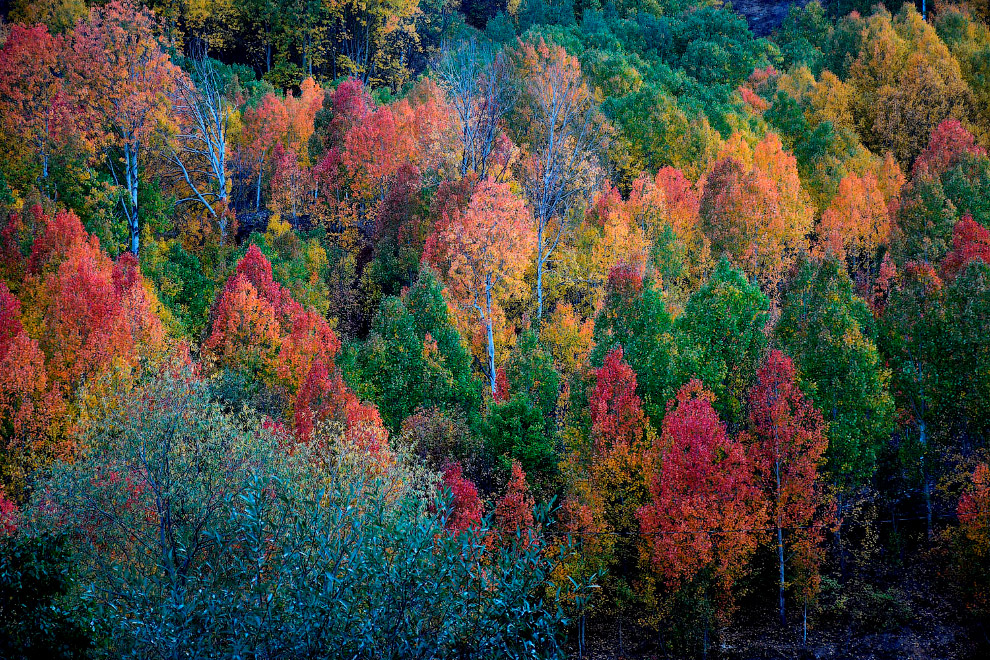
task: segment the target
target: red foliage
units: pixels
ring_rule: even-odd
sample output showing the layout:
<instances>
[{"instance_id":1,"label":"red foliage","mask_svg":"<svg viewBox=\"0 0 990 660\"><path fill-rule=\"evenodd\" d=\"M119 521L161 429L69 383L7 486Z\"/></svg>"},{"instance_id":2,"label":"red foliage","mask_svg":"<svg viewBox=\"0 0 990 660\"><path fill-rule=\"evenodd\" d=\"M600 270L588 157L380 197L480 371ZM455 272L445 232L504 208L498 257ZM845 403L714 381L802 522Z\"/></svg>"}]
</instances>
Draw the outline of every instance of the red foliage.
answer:
<instances>
[{"instance_id":1,"label":"red foliage","mask_svg":"<svg viewBox=\"0 0 990 660\"><path fill-rule=\"evenodd\" d=\"M7 498L2 490L0 490L0 536L7 536L12 535L17 531L19 511L16 505Z\"/></svg>"},{"instance_id":2,"label":"red foliage","mask_svg":"<svg viewBox=\"0 0 990 660\"><path fill-rule=\"evenodd\" d=\"M23 327L20 318L20 312L21 308L19 300L10 292L6 284L0 279L0 361L6 355L13 339L22 331Z\"/></svg>"},{"instance_id":3,"label":"red foliage","mask_svg":"<svg viewBox=\"0 0 990 660\"><path fill-rule=\"evenodd\" d=\"M606 452L616 445L632 446L642 439L644 420L640 397L636 394L636 374L623 360L622 348L618 347L609 352L605 359L602 367L595 372L596 382L589 398L589 406L592 424L592 433L595 439L596 453Z\"/></svg>"},{"instance_id":4,"label":"red foliage","mask_svg":"<svg viewBox=\"0 0 990 660\"><path fill-rule=\"evenodd\" d=\"M337 422L343 427L345 443L384 462L389 459L388 436L376 407L361 403L353 392L347 387L338 371L321 361L317 361L312 366L297 394L294 406L295 424L297 437L304 442L311 440L317 425L323 421Z\"/></svg>"},{"instance_id":5,"label":"red foliage","mask_svg":"<svg viewBox=\"0 0 990 660\"><path fill-rule=\"evenodd\" d=\"M32 297L32 307L40 317L41 325L37 338L47 358L49 379L65 385L67 392L73 391L85 377L119 360L136 367L139 352L155 353L164 349L164 329L152 309L152 300L144 289L136 261L127 256L115 263L102 251L96 238L88 236L74 213L62 211L48 221L44 231L32 248L30 281L26 287Z\"/></svg>"},{"instance_id":6,"label":"red foliage","mask_svg":"<svg viewBox=\"0 0 990 660\"><path fill-rule=\"evenodd\" d=\"M505 493L497 502L494 514L495 524L504 543L519 533L525 534L532 529L534 525L534 517L533 512L534 498L530 495L525 473L518 461L512 460L511 474Z\"/></svg>"},{"instance_id":7,"label":"red foliage","mask_svg":"<svg viewBox=\"0 0 990 660\"><path fill-rule=\"evenodd\" d=\"M496 389L494 399L497 402L502 402L507 401L510 395L506 373L504 367L499 367L496 372Z\"/></svg>"},{"instance_id":8,"label":"red foliage","mask_svg":"<svg viewBox=\"0 0 990 660\"><path fill-rule=\"evenodd\" d=\"M645 557L668 589L675 590L707 567L712 567L723 616L731 610L731 586L744 572L757 543L761 510L756 505L752 470L740 442L729 437L725 426L712 406L713 396L695 379L681 389L676 398L670 402L663 424L657 472L649 479L651 502L639 509L640 530L645 540Z\"/></svg>"},{"instance_id":9,"label":"red foliage","mask_svg":"<svg viewBox=\"0 0 990 660\"><path fill-rule=\"evenodd\" d=\"M227 282L214 311L211 333L204 344L204 355L218 365L238 370L245 370L264 377L269 376L273 368L273 361L281 343L281 333L275 310L244 274L238 273Z\"/></svg>"},{"instance_id":10,"label":"red foliage","mask_svg":"<svg viewBox=\"0 0 990 660\"><path fill-rule=\"evenodd\" d=\"M463 476L463 469L460 463L454 462L447 465L442 472L442 485L452 493L452 508L451 513L446 523L447 528L454 531L462 531L470 529L479 529L481 525L483 512L483 506L475 484L469 479Z\"/></svg>"},{"instance_id":11,"label":"red foliage","mask_svg":"<svg viewBox=\"0 0 990 660\"><path fill-rule=\"evenodd\" d=\"M621 263L610 269L607 282L607 291L610 296L616 296L624 300L632 300L642 292L643 284L643 272L638 266Z\"/></svg>"},{"instance_id":12,"label":"red foliage","mask_svg":"<svg viewBox=\"0 0 990 660\"><path fill-rule=\"evenodd\" d=\"M932 133L929 144L925 150L919 155L914 164L911 175L915 178L936 178L959 163L965 155L982 156L987 155L984 148L976 144L974 136L956 119L950 118L941 122Z\"/></svg>"},{"instance_id":13,"label":"red foliage","mask_svg":"<svg viewBox=\"0 0 990 660\"><path fill-rule=\"evenodd\" d=\"M772 350L757 374L757 381L749 394L750 420L753 437L752 456L758 477L768 498L773 526L786 531L787 555L794 555L790 563L796 567L799 579L795 580L806 598L812 597L817 590L819 564L821 560L825 521L818 513L824 502L818 481L818 474L828 443L825 423L820 413L798 387L795 368L791 359L778 350Z\"/></svg>"},{"instance_id":14,"label":"red foliage","mask_svg":"<svg viewBox=\"0 0 990 660\"><path fill-rule=\"evenodd\" d=\"M990 265L990 232L980 224L974 221L971 215L967 214L953 226L953 248L945 257L941 267L942 276L947 279L951 279L964 269L969 262L978 259Z\"/></svg>"}]
</instances>

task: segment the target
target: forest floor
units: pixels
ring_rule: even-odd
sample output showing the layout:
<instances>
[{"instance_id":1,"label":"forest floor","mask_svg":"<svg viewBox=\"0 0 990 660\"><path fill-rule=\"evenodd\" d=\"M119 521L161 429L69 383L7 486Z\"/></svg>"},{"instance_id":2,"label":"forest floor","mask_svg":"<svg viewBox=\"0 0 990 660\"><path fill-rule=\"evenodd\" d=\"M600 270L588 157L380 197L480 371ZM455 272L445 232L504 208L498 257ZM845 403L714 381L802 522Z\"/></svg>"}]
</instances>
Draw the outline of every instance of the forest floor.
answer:
<instances>
[{"instance_id":1,"label":"forest floor","mask_svg":"<svg viewBox=\"0 0 990 660\"><path fill-rule=\"evenodd\" d=\"M972 625L960 618L958 600L936 588L938 577L923 574L899 581L896 588L907 616L893 625L871 626L861 623L872 613L848 611L845 621L821 621L808 632L807 644L803 642L800 620L788 627L777 625L773 612L768 609L763 617L757 612L739 612L739 618L750 620L723 631L719 642L709 647L708 658L726 660L973 660L990 658L990 645ZM621 645L615 621L598 621L588 624L588 649L585 656L586 660L642 660L702 657L701 649L694 655L657 654L656 633L641 628L626 626Z\"/></svg>"}]
</instances>

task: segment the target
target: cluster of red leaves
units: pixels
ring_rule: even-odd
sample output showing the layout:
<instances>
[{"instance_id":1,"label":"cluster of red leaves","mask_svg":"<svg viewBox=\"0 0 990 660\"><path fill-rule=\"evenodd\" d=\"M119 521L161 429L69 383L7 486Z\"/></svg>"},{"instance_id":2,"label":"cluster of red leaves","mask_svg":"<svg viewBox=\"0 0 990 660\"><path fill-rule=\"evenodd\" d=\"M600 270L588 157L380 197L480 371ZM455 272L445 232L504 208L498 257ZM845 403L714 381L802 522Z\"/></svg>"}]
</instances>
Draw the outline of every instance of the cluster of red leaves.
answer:
<instances>
[{"instance_id":1,"label":"cluster of red leaves","mask_svg":"<svg viewBox=\"0 0 990 660\"><path fill-rule=\"evenodd\" d=\"M376 407L361 402L346 385L334 361L342 345L324 317L301 306L284 287L274 280L271 264L256 245L252 245L236 267L236 271L227 282L214 309L210 335L204 345L206 356L214 365L249 371L255 376L281 386L293 399L293 419L297 437L308 442L320 423L326 421L339 423L344 430L344 440L348 446L387 461L389 453L386 431Z\"/></svg>"},{"instance_id":2,"label":"cluster of red leaves","mask_svg":"<svg viewBox=\"0 0 990 660\"><path fill-rule=\"evenodd\" d=\"M990 265L990 231L978 223L974 221L971 215L966 214L955 225L953 229L953 249L947 254L942 263L941 270L943 277L947 279L952 279L965 268L967 264L974 260L979 260Z\"/></svg>"},{"instance_id":3,"label":"cluster of red leaves","mask_svg":"<svg viewBox=\"0 0 990 660\"><path fill-rule=\"evenodd\" d=\"M452 493L452 511L446 522L448 529L455 531L464 531L470 529L478 529L482 526L483 506L476 487L472 481L463 475L462 464L454 462L447 465L442 472L442 485Z\"/></svg>"},{"instance_id":4,"label":"cluster of red leaves","mask_svg":"<svg viewBox=\"0 0 990 660\"><path fill-rule=\"evenodd\" d=\"M658 455L648 464L659 468L649 479L650 502L638 511L646 558L668 588L674 590L689 581L705 567L712 567L721 604L719 612L726 617L731 610L731 587L744 571L756 547L763 524L763 512L753 480L752 466L740 441L729 436L725 426L712 406L713 395L695 379L684 386L670 403L663 424Z\"/></svg>"}]
</instances>

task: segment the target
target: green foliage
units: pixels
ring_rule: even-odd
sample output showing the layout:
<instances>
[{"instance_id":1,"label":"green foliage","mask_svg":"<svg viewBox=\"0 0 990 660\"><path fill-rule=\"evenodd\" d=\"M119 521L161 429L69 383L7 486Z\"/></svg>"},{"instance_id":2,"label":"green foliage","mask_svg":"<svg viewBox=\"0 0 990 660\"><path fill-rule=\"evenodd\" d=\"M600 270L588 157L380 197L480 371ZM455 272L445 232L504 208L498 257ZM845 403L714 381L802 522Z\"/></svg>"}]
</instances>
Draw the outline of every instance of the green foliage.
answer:
<instances>
[{"instance_id":1,"label":"green foliage","mask_svg":"<svg viewBox=\"0 0 990 660\"><path fill-rule=\"evenodd\" d=\"M715 408L730 427L740 427L744 418L746 392L754 381L758 364L767 345L766 328L768 319L769 301L756 285L749 282L741 271L722 259L706 283L692 296L676 324L679 355L680 380L685 383L692 378L699 378L716 396Z\"/></svg>"},{"instance_id":2,"label":"green foliage","mask_svg":"<svg viewBox=\"0 0 990 660\"><path fill-rule=\"evenodd\" d=\"M595 346L590 359L592 365L601 365L606 355L618 345L623 348L623 358L637 375L637 392L643 400L645 412L655 425L659 425L669 399L673 397L681 383L675 368L678 352L673 322L665 304L663 292L648 278L642 282L642 289L631 295L624 289L615 289L607 293L604 307L596 318L594 332Z\"/></svg>"},{"instance_id":3,"label":"green foliage","mask_svg":"<svg viewBox=\"0 0 990 660\"><path fill-rule=\"evenodd\" d=\"M187 252L178 241L146 241L141 262L142 273L155 285L160 300L179 322L187 335L194 337L202 336L208 321L207 312L217 285L205 277L202 264L196 256Z\"/></svg>"},{"instance_id":4,"label":"green foliage","mask_svg":"<svg viewBox=\"0 0 990 660\"><path fill-rule=\"evenodd\" d=\"M355 366L350 375L359 393L376 404L387 427L396 431L404 419L418 408L437 408L465 418L473 424L480 412L480 384L471 371L471 359L457 330L453 325L442 291L434 273L425 267L414 286L403 298L387 297L381 303L373 321L368 339L359 349Z\"/></svg>"},{"instance_id":5,"label":"green foliage","mask_svg":"<svg viewBox=\"0 0 990 660\"><path fill-rule=\"evenodd\" d=\"M518 460L526 474L529 482L538 494L545 495L552 491L556 478L558 457L555 445L554 420L546 417L530 396L524 392L513 393L509 400L491 404L484 420L485 449L494 459L495 465L503 478L508 474L513 460Z\"/></svg>"},{"instance_id":6,"label":"green foliage","mask_svg":"<svg viewBox=\"0 0 990 660\"><path fill-rule=\"evenodd\" d=\"M794 359L803 383L828 424L829 447L826 453L828 472L835 483L844 487L856 487L868 482L874 471L877 457L893 427L893 403L888 390L890 374L881 363L874 341L875 332L873 318L865 303L853 293L852 283L843 265L833 258L822 261L805 260L785 294L776 334L783 350Z\"/></svg>"},{"instance_id":7,"label":"green foliage","mask_svg":"<svg viewBox=\"0 0 990 660\"><path fill-rule=\"evenodd\" d=\"M552 550L541 537L524 533L501 547L485 543L488 528L460 533L444 530L449 504L428 475L396 465L373 468L366 457L342 448L332 428L322 431L322 441L285 453L279 429L246 416L226 414L211 398L210 387L181 369L142 385L127 402L88 411L94 423L86 428L86 450L76 463L57 467L46 492L71 516L37 519L37 527L57 526L72 536L81 587L106 629L105 650L116 657L182 656L239 657L273 653L283 657L359 657L476 658L561 657L563 615L545 589L552 570L570 552L565 545ZM545 507L538 514L540 528L549 523Z\"/></svg>"}]
</instances>

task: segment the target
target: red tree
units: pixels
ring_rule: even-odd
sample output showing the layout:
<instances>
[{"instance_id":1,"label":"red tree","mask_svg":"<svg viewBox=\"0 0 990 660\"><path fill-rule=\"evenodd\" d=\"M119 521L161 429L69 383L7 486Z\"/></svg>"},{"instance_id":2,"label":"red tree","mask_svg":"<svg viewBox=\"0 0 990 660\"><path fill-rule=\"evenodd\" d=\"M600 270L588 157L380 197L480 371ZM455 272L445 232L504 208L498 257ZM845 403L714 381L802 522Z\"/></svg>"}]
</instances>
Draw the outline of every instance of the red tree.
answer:
<instances>
[{"instance_id":1,"label":"red tree","mask_svg":"<svg viewBox=\"0 0 990 660\"><path fill-rule=\"evenodd\" d=\"M470 529L480 529L483 515L483 506L474 483L468 478L463 476L463 469L460 463L455 462L447 465L442 472L442 485L452 493L452 509L446 523L447 528L454 531L464 531Z\"/></svg>"},{"instance_id":2,"label":"red tree","mask_svg":"<svg viewBox=\"0 0 990 660\"><path fill-rule=\"evenodd\" d=\"M534 523L533 509L534 505L534 498L530 495L525 473L518 461L512 460L511 474L505 493L497 502L494 514L495 523L503 543L511 543L511 539L517 534L525 535L533 529Z\"/></svg>"},{"instance_id":3,"label":"red tree","mask_svg":"<svg viewBox=\"0 0 990 660\"><path fill-rule=\"evenodd\" d=\"M719 619L725 620L733 609L731 588L743 574L758 542L763 515L753 483L752 468L740 442L729 437L725 426L712 406L713 396L698 380L691 380L668 405L659 446L652 458L649 478L650 500L638 513L643 541L642 556L671 594L686 585L707 568L711 568L713 580L704 590L706 599L715 597Z\"/></svg>"},{"instance_id":4,"label":"red tree","mask_svg":"<svg viewBox=\"0 0 990 660\"><path fill-rule=\"evenodd\" d=\"M822 415L798 387L795 368L791 359L780 351L772 350L757 374L757 381L749 395L752 448L751 452L757 475L768 501L772 523L775 528L779 575L779 612L782 624L786 623L784 594L787 584L794 585L805 605L817 592L818 574L825 520L822 514L824 499L817 476L828 443ZM785 550L795 573L788 581L785 574Z\"/></svg>"},{"instance_id":5,"label":"red tree","mask_svg":"<svg viewBox=\"0 0 990 660\"><path fill-rule=\"evenodd\" d=\"M990 265L990 232L980 224L974 221L971 215L966 214L955 225L953 229L953 249L946 255L941 266L942 276L947 279L951 279L964 269L969 262L978 259Z\"/></svg>"}]
</instances>

